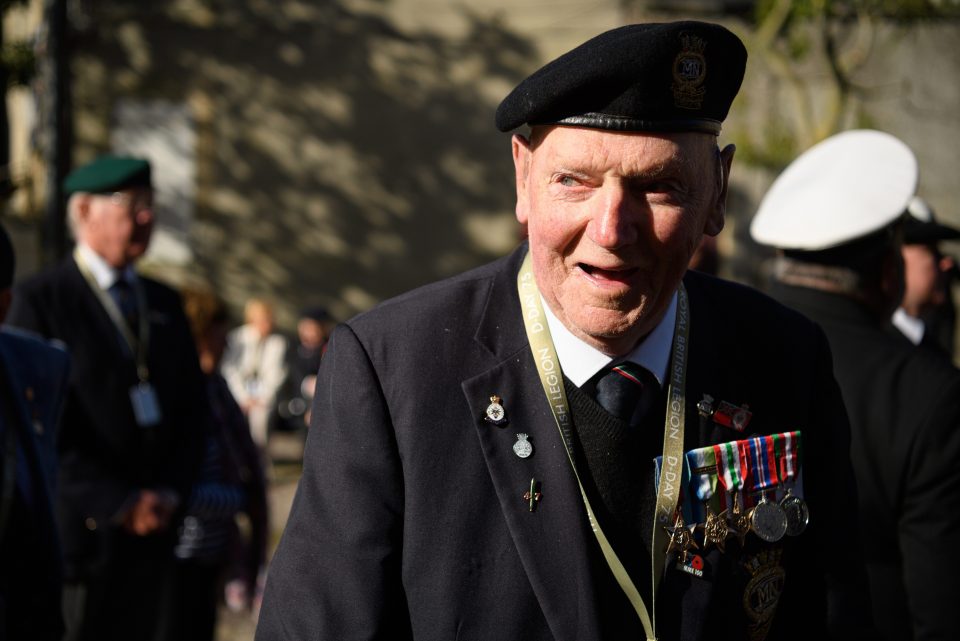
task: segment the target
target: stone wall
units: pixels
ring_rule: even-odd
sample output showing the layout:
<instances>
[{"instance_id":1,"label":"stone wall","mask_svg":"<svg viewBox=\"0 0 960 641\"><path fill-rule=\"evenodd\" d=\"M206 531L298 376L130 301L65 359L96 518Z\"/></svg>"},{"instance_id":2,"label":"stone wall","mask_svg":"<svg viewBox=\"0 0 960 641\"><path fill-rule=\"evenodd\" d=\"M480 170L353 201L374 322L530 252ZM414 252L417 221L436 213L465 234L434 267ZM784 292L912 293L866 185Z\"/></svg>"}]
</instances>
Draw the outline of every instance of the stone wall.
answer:
<instances>
[{"instance_id":1,"label":"stone wall","mask_svg":"<svg viewBox=\"0 0 960 641\"><path fill-rule=\"evenodd\" d=\"M89 0L71 3L75 164L111 149L150 155L164 181L159 195L161 229L145 269L175 283L201 283L217 288L237 311L248 296L266 296L278 303L281 323L290 328L299 307L323 303L342 319L398 292L471 267L510 250L520 236L513 215L513 180L508 138L493 127L494 107L517 81L546 61L599 32L628 21L679 16L625 10L621 2L386 0L309 1L305 0L169 0L105 3ZM849 106L844 127L870 125L899 135L918 152L923 172L921 191L943 219L960 225L960 195L955 187L960 136L960 50L953 45L960 30L956 21L915 26L881 25L868 60L855 78L864 91ZM725 274L755 283L757 255L745 232L756 203L776 173L776 166L750 166L752 152L778 136L798 101L794 90L753 50L745 83L721 139L741 146L733 175L730 224L721 239ZM821 62L812 58L801 71L814 110L828 89ZM750 41L745 24L728 19L729 26Z\"/></svg>"}]
</instances>

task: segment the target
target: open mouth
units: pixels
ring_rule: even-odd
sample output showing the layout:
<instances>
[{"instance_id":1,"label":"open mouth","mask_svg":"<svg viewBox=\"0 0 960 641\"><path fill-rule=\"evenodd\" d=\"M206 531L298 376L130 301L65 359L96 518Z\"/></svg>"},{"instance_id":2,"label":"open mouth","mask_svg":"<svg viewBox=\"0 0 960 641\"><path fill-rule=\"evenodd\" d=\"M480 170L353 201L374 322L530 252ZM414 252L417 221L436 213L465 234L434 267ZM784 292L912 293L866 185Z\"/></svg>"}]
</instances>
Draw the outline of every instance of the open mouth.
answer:
<instances>
[{"instance_id":1,"label":"open mouth","mask_svg":"<svg viewBox=\"0 0 960 641\"><path fill-rule=\"evenodd\" d=\"M578 263L578 267L588 276L597 281L608 281L620 283L625 283L631 279L637 271L637 268L604 269L584 263Z\"/></svg>"}]
</instances>

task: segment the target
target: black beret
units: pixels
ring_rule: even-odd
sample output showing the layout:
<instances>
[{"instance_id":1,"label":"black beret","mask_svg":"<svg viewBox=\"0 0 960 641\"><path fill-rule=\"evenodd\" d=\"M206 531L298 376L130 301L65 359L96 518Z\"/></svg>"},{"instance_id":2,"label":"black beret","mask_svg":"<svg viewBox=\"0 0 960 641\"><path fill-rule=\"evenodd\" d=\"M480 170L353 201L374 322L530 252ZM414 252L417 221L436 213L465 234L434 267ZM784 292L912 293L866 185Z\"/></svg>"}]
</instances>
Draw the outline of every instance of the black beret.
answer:
<instances>
[{"instance_id":1,"label":"black beret","mask_svg":"<svg viewBox=\"0 0 960 641\"><path fill-rule=\"evenodd\" d=\"M500 104L496 113L496 126L502 131L510 131L526 123L532 125L557 124L623 131L700 131L717 135L743 80L747 53L740 39L723 26L695 21L627 25L601 34L547 64L519 84Z\"/></svg>"},{"instance_id":2,"label":"black beret","mask_svg":"<svg viewBox=\"0 0 960 641\"><path fill-rule=\"evenodd\" d=\"M65 178L63 185L64 193L68 195L78 192L93 193L109 193L128 188L141 186L146 187L151 187L151 172L150 163L144 159L122 156L104 155L89 163L76 169Z\"/></svg>"},{"instance_id":3,"label":"black beret","mask_svg":"<svg viewBox=\"0 0 960 641\"><path fill-rule=\"evenodd\" d=\"M908 203L904 217L903 236L903 244L933 245L943 240L955 240L960 238L960 230L953 227L941 224L936 219L934 211L926 201L918 196L914 196Z\"/></svg>"},{"instance_id":4,"label":"black beret","mask_svg":"<svg viewBox=\"0 0 960 641\"><path fill-rule=\"evenodd\" d=\"M934 221L921 221L911 216L907 216L904 224L903 233L903 240L904 244L935 244L940 241L945 240L955 240L960 238L960 229L941 224Z\"/></svg>"},{"instance_id":5,"label":"black beret","mask_svg":"<svg viewBox=\"0 0 960 641\"><path fill-rule=\"evenodd\" d=\"M329 322L332 318L326 308L319 306L304 308L300 314L300 319L309 319L321 323Z\"/></svg>"}]
</instances>

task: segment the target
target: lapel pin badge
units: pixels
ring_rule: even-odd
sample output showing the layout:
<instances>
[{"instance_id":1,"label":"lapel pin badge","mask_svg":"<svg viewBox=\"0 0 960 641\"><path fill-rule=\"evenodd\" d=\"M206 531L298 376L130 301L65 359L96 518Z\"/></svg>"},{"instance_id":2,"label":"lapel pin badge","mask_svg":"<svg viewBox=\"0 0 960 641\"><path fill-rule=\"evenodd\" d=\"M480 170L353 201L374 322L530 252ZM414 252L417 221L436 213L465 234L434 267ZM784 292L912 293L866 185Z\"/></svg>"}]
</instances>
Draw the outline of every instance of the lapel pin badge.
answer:
<instances>
[{"instance_id":1,"label":"lapel pin badge","mask_svg":"<svg viewBox=\"0 0 960 641\"><path fill-rule=\"evenodd\" d=\"M516 455L521 458L524 459L528 458L533 452L533 445L529 442L527 433L517 433L517 442L513 444L513 449Z\"/></svg>"},{"instance_id":2,"label":"lapel pin badge","mask_svg":"<svg viewBox=\"0 0 960 641\"><path fill-rule=\"evenodd\" d=\"M737 406L726 401L722 401L713 416L715 422L724 426L741 432L745 430L752 417L752 413L749 409L749 405Z\"/></svg>"},{"instance_id":3,"label":"lapel pin badge","mask_svg":"<svg viewBox=\"0 0 960 641\"><path fill-rule=\"evenodd\" d=\"M537 504L541 498L542 494L537 488L538 483L536 482L535 478L531 478L529 490L523 494L523 499L528 502L528 510L532 513L536 508Z\"/></svg>"},{"instance_id":4,"label":"lapel pin badge","mask_svg":"<svg viewBox=\"0 0 960 641\"><path fill-rule=\"evenodd\" d=\"M502 398L495 394L490 396L490 402L485 411L485 420L490 423L497 426L502 426L506 424L507 420L504 408L501 403Z\"/></svg>"},{"instance_id":5,"label":"lapel pin badge","mask_svg":"<svg viewBox=\"0 0 960 641\"><path fill-rule=\"evenodd\" d=\"M709 395L705 394L702 400L698 402L697 407L700 414L705 417L711 417L714 413L714 399Z\"/></svg>"}]
</instances>

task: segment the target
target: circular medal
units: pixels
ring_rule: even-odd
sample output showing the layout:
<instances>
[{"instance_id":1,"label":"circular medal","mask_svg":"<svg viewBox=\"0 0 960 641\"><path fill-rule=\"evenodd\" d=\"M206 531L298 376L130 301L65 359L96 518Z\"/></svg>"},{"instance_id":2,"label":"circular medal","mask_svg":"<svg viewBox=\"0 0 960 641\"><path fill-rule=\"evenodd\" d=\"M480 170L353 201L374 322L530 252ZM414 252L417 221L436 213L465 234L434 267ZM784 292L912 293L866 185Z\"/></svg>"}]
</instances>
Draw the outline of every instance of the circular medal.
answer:
<instances>
[{"instance_id":1,"label":"circular medal","mask_svg":"<svg viewBox=\"0 0 960 641\"><path fill-rule=\"evenodd\" d=\"M801 498L788 493L780 502L780 506L783 510L786 516L787 524L786 534L790 536L796 536L802 533L806 528L809 521L809 511L805 501Z\"/></svg>"},{"instance_id":2,"label":"circular medal","mask_svg":"<svg viewBox=\"0 0 960 641\"><path fill-rule=\"evenodd\" d=\"M525 433L517 433L517 442L513 445L513 449L516 455L521 458L528 458L533 452L533 446L528 440L528 435Z\"/></svg>"},{"instance_id":3,"label":"circular medal","mask_svg":"<svg viewBox=\"0 0 960 641\"><path fill-rule=\"evenodd\" d=\"M786 532L788 526L786 514L779 504L764 499L754 507L751 513L751 528L762 540L773 543L780 540Z\"/></svg>"},{"instance_id":4,"label":"circular medal","mask_svg":"<svg viewBox=\"0 0 960 641\"><path fill-rule=\"evenodd\" d=\"M485 420L495 425L501 426L506 423L505 411L501 403L501 398L495 394L490 397L490 402L485 411Z\"/></svg>"}]
</instances>

